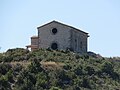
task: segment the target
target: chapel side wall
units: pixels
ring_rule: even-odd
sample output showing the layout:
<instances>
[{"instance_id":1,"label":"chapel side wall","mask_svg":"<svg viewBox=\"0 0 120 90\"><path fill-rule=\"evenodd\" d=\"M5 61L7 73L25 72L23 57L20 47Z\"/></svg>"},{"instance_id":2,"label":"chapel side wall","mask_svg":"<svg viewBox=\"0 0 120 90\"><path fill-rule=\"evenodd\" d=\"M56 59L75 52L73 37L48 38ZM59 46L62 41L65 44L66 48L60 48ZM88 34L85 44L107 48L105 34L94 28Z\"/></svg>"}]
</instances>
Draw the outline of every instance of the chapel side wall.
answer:
<instances>
[{"instance_id":1,"label":"chapel side wall","mask_svg":"<svg viewBox=\"0 0 120 90\"><path fill-rule=\"evenodd\" d=\"M50 24L49 24L45 26L38 28L38 32L39 42L39 48L50 48L52 43L55 42L58 44L58 49L60 49L67 50L65 49L70 48L70 28L60 24L56 23L52 23ZM57 28L57 32L54 36L51 30L54 28Z\"/></svg>"},{"instance_id":2,"label":"chapel side wall","mask_svg":"<svg viewBox=\"0 0 120 90\"><path fill-rule=\"evenodd\" d=\"M88 35L84 33L77 30L75 30L71 29L71 47L73 50L74 51L80 53L86 53L87 51L87 39Z\"/></svg>"}]
</instances>

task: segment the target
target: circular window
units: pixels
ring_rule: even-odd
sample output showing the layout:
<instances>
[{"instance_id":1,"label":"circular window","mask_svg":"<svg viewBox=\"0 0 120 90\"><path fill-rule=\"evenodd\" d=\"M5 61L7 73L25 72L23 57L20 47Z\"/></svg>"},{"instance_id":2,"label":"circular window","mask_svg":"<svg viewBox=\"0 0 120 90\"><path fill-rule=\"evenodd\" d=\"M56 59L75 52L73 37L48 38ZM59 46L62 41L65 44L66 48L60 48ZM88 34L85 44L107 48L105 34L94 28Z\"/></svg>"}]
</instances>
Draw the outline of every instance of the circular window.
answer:
<instances>
[{"instance_id":1,"label":"circular window","mask_svg":"<svg viewBox=\"0 0 120 90\"><path fill-rule=\"evenodd\" d=\"M53 28L52 31L53 34L56 34L57 33L57 29L55 28Z\"/></svg>"},{"instance_id":2,"label":"circular window","mask_svg":"<svg viewBox=\"0 0 120 90\"><path fill-rule=\"evenodd\" d=\"M51 48L54 50L56 50L58 47L57 43L52 43Z\"/></svg>"}]
</instances>

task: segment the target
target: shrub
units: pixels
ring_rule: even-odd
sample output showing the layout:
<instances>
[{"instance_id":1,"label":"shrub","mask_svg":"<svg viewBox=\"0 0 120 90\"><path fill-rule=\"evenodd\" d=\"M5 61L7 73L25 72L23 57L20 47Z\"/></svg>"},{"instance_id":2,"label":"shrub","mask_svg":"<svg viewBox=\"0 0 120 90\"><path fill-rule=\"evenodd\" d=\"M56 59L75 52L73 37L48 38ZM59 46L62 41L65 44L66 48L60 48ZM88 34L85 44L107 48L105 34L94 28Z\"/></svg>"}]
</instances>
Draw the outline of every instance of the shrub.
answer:
<instances>
[{"instance_id":1,"label":"shrub","mask_svg":"<svg viewBox=\"0 0 120 90\"><path fill-rule=\"evenodd\" d=\"M86 77L84 77L82 82L81 85L82 87L91 89L91 87L89 79Z\"/></svg>"},{"instance_id":2,"label":"shrub","mask_svg":"<svg viewBox=\"0 0 120 90\"><path fill-rule=\"evenodd\" d=\"M79 65L80 66L77 66L74 70L75 74L78 75L83 75L84 74L83 69L83 67Z\"/></svg>"},{"instance_id":3,"label":"shrub","mask_svg":"<svg viewBox=\"0 0 120 90\"><path fill-rule=\"evenodd\" d=\"M70 64L67 64L62 67L66 70L70 70L72 68Z\"/></svg>"},{"instance_id":4,"label":"shrub","mask_svg":"<svg viewBox=\"0 0 120 90\"><path fill-rule=\"evenodd\" d=\"M6 78L2 75L0 78L0 90L9 90L7 89L11 90L10 84L7 80L7 78Z\"/></svg>"},{"instance_id":5,"label":"shrub","mask_svg":"<svg viewBox=\"0 0 120 90\"><path fill-rule=\"evenodd\" d=\"M95 73L95 71L93 67L92 66L88 66L84 69L86 70L88 75L91 75Z\"/></svg>"},{"instance_id":6,"label":"shrub","mask_svg":"<svg viewBox=\"0 0 120 90\"><path fill-rule=\"evenodd\" d=\"M80 57L80 55L76 54L75 57L77 59L81 58Z\"/></svg>"},{"instance_id":7,"label":"shrub","mask_svg":"<svg viewBox=\"0 0 120 90\"><path fill-rule=\"evenodd\" d=\"M108 62L104 62L102 65L102 72L104 72L108 74L110 74L115 71L114 70L113 68L114 68L112 64L113 63L106 61Z\"/></svg>"},{"instance_id":8,"label":"shrub","mask_svg":"<svg viewBox=\"0 0 120 90\"><path fill-rule=\"evenodd\" d=\"M43 89L48 88L48 82L49 80L47 74L43 73L44 72L39 72L36 76L37 81L36 82L36 87L40 87L39 86L43 88Z\"/></svg>"},{"instance_id":9,"label":"shrub","mask_svg":"<svg viewBox=\"0 0 120 90\"><path fill-rule=\"evenodd\" d=\"M9 70L5 76L7 79L7 81L11 82L9 83L14 83L13 76L13 71L11 70Z\"/></svg>"},{"instance_id":10,"label":"shrub","mask_svg":"<svg viewBox=\"0 0 120 90\"><path fill-rule=\"evenodd\" d=\"M28 67L29 71L32 73L37 73L45 70L42 68L40 63L39 60L35 59L32 61L31 62L31 63Z\"/></svg>"},{"instance_id":11,"label":"shrub","mask_svg":"<svg viewBox=\"0 0 120 90\"><path fill-rule=\"evenodd\" d=\"M21 64L17 63L15 66L14 64L13 71L18 72L20 72L22 70L23 66Z\"/></svg>"},{"instance_id":12,"label":"shrub","mask_svg":"<svg viewBox=\"0 0 120 90\"><path fill-rule=\"evenodd\" d=\"M0 73L4 75L13 67L9 64L2 63L4 64L0 64Z\"/></svg>"}]
</instances>

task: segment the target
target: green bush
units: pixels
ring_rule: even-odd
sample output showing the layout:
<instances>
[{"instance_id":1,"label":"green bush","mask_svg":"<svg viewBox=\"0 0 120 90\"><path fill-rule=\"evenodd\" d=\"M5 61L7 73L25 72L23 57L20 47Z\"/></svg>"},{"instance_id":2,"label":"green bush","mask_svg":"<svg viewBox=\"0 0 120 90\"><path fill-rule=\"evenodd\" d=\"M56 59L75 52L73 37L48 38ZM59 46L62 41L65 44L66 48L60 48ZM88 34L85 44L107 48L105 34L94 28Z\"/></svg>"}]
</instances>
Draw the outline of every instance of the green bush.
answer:
<instances>
[{"instance_id":1,"label":"green bush","mask_svg":"<svg viewBox=\"0 0 120 90\"><path fill-rule=\"evenodd\" d=\"M0 74L4 75L13 67L9 64L2 63L4 64L0 64Z\"/></svg>"},{"instance_id":2,"label":"green bush","mask_svg":"<svg viewBox=\"0 0 120 90\"><path fill-rule=\"evenodd\" d=\"M34 51L30 52L25 49L19 48L15 48L17 49L10 49L6 52L4 53L0 53L0 90L12 90L10 89L17 90L116 90L120 88L120 63L119 58L98 58L94 56L88 54L80 55L70 51L64 50L60 51L56 50L45 49L41 49ZM46 62L49 61L55 62L50 64Z\"/></svg>"},{"instance_id":3,"label":"green bush","mask_svg":"<svg viewBox=\"0 0 120 90\"><path fill-rule=\"evenodd\" d=\"M9 90L7 89L11 90L11 88L10 84L5 76L2 75L0 78L0 90Z\"/></svg>"}]
</instances>

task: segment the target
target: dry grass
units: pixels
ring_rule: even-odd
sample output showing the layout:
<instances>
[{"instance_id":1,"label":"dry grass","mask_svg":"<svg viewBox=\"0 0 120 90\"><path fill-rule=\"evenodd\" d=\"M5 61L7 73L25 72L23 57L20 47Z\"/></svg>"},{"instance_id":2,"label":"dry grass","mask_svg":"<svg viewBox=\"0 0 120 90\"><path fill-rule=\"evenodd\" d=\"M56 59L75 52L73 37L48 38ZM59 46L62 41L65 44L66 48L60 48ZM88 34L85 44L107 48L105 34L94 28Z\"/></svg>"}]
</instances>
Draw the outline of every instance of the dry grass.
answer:
<instances>
[{"instance_id":1,"label":"dry grass","mask_svg":"<svg viewBox=\"0 0 120 90\"><path fill-rule=\"evenodd\" d=\"M43 67L43 68L52 70L61 69L64 65L64 63L56 62L51 61L47 62L41 62L41 63Z\"/></svg>"},{"instance_id":2,"label":"dry grass","mask_svg":"<svg viewBox=\"0 0 120 90\"><path fill-rule=\"evenodd\" d=\"M11 64L13 66L17 65L18 64L19 64L26 68L27 66L31 64L31 62L29 61L19 61L21 62L14 61L16 62L11 62L6 64Z\"/></svg>"},{"instance_id":3,"label":"dry grass","mask_svg":"<svg viewBox=\"0 0 120 90\"><path fill-rule=\"evenodd\" d=\"M54 70L57 69L61 69L64 65L64 63L57 62L49 61L45 62L43 61L41 62L40 62L43 68L46 69L50 69ZM18 64L22 65L25 69L29 64L30 66L31 62L32 61L19 61L21 62L14 61L16 62L11 62L6 64L12 64L10 65L14 66Z\"/></svg>"}]
</instances>

